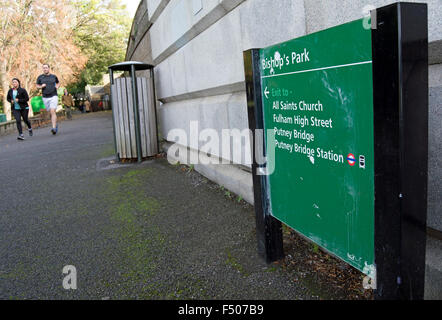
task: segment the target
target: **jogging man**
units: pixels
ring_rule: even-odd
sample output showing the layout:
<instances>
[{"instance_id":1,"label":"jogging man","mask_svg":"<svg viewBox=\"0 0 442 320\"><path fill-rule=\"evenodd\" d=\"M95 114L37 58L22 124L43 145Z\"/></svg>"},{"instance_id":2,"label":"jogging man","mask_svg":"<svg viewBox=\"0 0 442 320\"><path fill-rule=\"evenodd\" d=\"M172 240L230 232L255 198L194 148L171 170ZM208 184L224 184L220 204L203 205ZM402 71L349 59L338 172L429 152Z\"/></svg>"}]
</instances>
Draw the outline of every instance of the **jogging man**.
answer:
<instances>
[{"instance_id":1,"label":"jogging man","mask_svg":"<svg viewBox=\"0 0 442 320\"><path fill-rule=\"evenodd\" d=\"M60 86L58 78L54 75L50 73L50 66L47 64L43 64L43 74L38 77L37 82L37 88L42 89L42 93L43 101L47 111L51 113L52 128L51 131L53 135L57 134L58 130L57 118L56 111L58 104L58 97L57 90Z\"/></svg>"}]
</instances>

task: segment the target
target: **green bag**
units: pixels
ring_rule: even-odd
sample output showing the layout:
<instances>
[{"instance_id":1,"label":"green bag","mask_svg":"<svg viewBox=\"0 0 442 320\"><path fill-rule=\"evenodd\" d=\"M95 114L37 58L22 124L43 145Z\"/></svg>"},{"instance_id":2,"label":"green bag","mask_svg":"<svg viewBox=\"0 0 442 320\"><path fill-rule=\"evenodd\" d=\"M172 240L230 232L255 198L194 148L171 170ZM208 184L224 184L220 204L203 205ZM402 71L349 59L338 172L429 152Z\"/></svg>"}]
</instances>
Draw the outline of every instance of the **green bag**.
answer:
<instances>
[{"instance_id":1,"label":"green bag","mask_svg":"<svg viewBox=\"0 0 442 320\"><path fill-rule=\"evenodd\" d=\"M45 104L44 106L43 100L41 96L36 96L31 99L31 104L33 112L36 113L40 112L43 109L45 109Z\"/></svg>"}]
</instances>

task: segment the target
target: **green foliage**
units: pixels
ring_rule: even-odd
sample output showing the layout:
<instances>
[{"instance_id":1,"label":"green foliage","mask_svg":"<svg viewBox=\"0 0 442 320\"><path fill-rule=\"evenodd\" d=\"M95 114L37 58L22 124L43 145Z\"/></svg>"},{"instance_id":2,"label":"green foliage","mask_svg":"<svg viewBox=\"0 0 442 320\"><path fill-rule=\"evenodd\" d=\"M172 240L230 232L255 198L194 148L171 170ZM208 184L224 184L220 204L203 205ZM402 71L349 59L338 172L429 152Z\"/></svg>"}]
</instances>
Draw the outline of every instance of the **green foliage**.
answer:
<instances>
[{"instance_id":1,"label":"green foliage","mask_svg":"<svg viewBox=\"0 0 442 320\"><path fill-rule=\"evenodd\" d=\"M88 58L88 61L85 68L81 73L79 81L68 89L73 93L83 91L86 84L93 85L101 84L103 74L107 73L108 67L113 64L124 60L132 21L126 9L126 5L123 5L120 0L71 0L71 3L76 10L76 24L73 28L74 42Z\"/></svg>"},{"instance_id":2,"label":"green foliage","mask_svg":"<svg viewBox=\"0 0 442 320\"><path fill-rule=\"evenodd\" d=\"M312 251L317 254L319 251L319 246L317 244L313 244Z\"/></svg>"},{"instance_id":3,"label":"green foliage","mask_svg":"<svg viewBox=\"0 0 442 320\"><path fill-rule=\"evenodd\" d=\"M227 256L226 264L229 265L235 269L244 276L248 277L249 275L249 273L247 271L232 254L228 249L226 250Z\"/></svg>"}]
</instances>

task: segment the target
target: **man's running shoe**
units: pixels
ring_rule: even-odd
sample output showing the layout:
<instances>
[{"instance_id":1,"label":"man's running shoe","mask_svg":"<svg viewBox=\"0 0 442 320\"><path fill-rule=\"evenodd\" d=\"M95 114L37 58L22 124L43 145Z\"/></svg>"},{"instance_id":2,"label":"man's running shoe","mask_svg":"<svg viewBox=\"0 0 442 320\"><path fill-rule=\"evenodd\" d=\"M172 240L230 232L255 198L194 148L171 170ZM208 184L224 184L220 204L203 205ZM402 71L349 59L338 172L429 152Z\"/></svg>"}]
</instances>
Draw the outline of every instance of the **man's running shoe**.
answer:
<instances>
[{"instance_id":1,"label":"man's running shoe","mask_svg":"<svg viewBox=\"0 0 442 320\"><path fill-rule=\"evenodd\" d=\"M21 134L16 138L19 140L25 140L24 136L25 135Z\"/></svg>"},{"instance_id":2,"label":"man's running shoe","mask_svg":"<svg viewBox=\"0 0 442 320\"><path fill-rule=\"evenodd\" d=\"M56 135L56 129L52 128L51 131L52 134L55 135Z\"/></svg>"},{"instance_id":3,"label":"man's running shoe","mask_svg":"<svg viewBox=\"0 0 442 320\"><path fill-rule=\"evenodd\" d=\"M33 130L32 129L28 129L29 136L32 137L33 135Z\"/></svg>"}]
</instances>

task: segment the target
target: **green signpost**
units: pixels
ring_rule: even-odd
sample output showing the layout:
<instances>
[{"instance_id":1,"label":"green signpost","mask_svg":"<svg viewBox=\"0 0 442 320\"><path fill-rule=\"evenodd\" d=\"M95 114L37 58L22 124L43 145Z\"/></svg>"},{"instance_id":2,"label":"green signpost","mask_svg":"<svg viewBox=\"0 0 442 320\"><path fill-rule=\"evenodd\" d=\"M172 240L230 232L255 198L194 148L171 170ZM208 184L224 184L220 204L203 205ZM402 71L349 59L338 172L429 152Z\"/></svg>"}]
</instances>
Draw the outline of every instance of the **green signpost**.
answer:
<instances>
[{"instance_id":1,"label":"green signpost","mask_svg":"<svg viewBox=\"0 0 442 320\"><path fill-rule=\"evenodd\" d=\"M260 50L264 129L274 131L275 171L269 177L271 213L276 218L368 275L374 276L374 177L373 122L368 120L373 118L373 94L371 30L365 30L360 20Z\"/></svg>"},{"instance_id":2,"label":"green signpost","mask_svg":"<svg viewBox=\"0 0 442 320\"><path fill-rule=\"evenodd\" d=\"M258 251L269 262L283 258L282 223L288 226L370 277L378 299L422 299L424 294L428 157L428 50L427 5L411 3L397 3L372 11L372 28L365 18L265 48L245 51L244 58L249 125L257 139L262 131L266 141L255 141L254 149L253 176L258 245ZM267 163L261 163L263 155Z\"/></svg>"}]
</instances>

